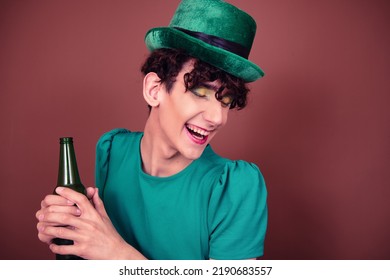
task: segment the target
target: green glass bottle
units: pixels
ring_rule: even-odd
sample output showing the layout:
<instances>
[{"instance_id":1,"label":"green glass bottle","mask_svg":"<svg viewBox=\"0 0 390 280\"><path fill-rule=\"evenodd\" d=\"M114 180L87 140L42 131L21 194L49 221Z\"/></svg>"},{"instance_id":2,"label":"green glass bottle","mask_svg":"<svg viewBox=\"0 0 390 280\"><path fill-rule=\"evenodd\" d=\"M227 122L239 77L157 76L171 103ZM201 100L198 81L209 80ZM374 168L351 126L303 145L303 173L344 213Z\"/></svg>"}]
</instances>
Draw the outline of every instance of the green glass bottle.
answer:
<instances>
[{"instance_id":1,"label":"green glass bottle","mask_svg":"<svg viewBox=\"0 0 390 280\"><path fill-rule=\"evenodd\" d=\"M60 139L60 150L59 165L57 185L56 187L61 186L73 189L74 190L85 195L86 195L86 190L81 182L78 170L75 152L73 144L73 137L64 137ZM78 256L72 255L62 255L56 254L56 260L81 260L82 258ZM74 241L65 239L58 238L54 238L53 243L60 245L72 245Z\"/></svg>"}]
</instances>

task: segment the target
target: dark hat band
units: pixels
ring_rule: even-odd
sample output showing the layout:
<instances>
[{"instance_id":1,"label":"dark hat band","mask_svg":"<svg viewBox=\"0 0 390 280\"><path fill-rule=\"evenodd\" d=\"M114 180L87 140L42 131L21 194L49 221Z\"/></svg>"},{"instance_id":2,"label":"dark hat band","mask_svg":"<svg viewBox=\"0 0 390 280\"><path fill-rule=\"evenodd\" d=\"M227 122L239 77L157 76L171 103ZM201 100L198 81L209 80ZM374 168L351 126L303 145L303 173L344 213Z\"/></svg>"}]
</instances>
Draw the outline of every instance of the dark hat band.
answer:
<instances>
[{"instance_id":1,"label":"dark hat band","mask_svg":"<svg viewBox=\"0 0 390 280\"><path fill-rule=\"evenodd\" d=\"M205 33L192 31L185 29L177 27L174 27L174 28L187 34L193 37L211 45L225 50L240 56L246 59L248 59L250 51L250 50L240 44L215 36L206 34Z\"/></svg>"}]
</instances>

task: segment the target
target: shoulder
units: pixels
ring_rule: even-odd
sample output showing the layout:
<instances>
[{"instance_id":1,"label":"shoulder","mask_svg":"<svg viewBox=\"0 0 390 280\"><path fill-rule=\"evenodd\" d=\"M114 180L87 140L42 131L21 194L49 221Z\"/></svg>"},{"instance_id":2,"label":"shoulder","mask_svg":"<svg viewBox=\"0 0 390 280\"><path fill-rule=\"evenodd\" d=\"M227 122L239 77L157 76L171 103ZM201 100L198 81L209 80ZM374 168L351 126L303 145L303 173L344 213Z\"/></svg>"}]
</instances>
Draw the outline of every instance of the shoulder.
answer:
<instances>
[{"instance_id":1,"label":"shoulder","mask_svg":"<svg viewBox=\"0 0 390 280\"><path fill-rule=\"evenodd\" d=\"M233 181L235 182L240 181L244 183L254 181L264 181L263 175L260 171L259 167L254 163L249 162L242 160L231 160L225 163L223 172L221 177L228 181Z\"/></svg>"},{"instance_id":2,"label":"shoulder","mask_svg":"<svg viewBox=\"0 0 390 280\"><path fill-rule=\"evenodd\" d=\"M138 132L132 132L127 129L121 128L117 128L103 134L99 139L96 145L96 150L97 154L105 153L109 152L113 144L117 146L122 147L123 145L127 145L133 140L135 140L142 136L142 133Z\"/></svg>"},{"instance_id":3,"label":"shoulder","mask_svg":"<svg viewBox=\"0 0 390 280\"><path fill-rule=\"evenodd\" d=\"M124 154L124 150L134 148L134 143L141 138L142 134L141 132L132 132L126 129L121 128L117 128L107 132L102 135L99 139L96 145L95 173L95 182L98 187L101 187L105 185L110 163L113 161L118 161Z\"/></svg>"},{"instance_id":4,"label":"shoulder","mask_svg":"<svg viewBox=\"0 0 390 280\"><path fill-rule=\"evenodd\" d=\"M220 191L226 195L233 201L238 201L247 200L256 197L265 197L266 193L265 180L257 165L253 163L242 160L231 160L226 163L222 172L219 178L219 185Z\"/></svg>"},{"instance_id":5,"label":"shoulder","mask_svg":"<svg viewBox=\"0 0 390 280\"><path fill-rule=\"evenodd\" d=\"M217 154L208 146L201 158L201 161L197 169L200 173L204 175L201 180L203 185L211 185L211 196L216 200L220 202L220 199L223 199L227 205L234 203L238 203L252 199L265 199L267 195L265 180L258 166L254 163L242 160L233 160L222 157Z\"/></svg>"},{"instance_id":6,"label":"shoulder","mask_svg":"<svg viewBox=\"0 0 390 280\"><path fill-rule=\"evenodd\" d=\"M233 160L222 157L217 154L209 147L208 147L202 156L202 165L207 167L212 174L213 172L213 176L219 180L218 185L226 187L232 185L241 186L241 188L250 187L254 185L265 185L264 179L262 174L258 166L254 163L242 160Z\"/></svg>"},{"instance_id":7,"label":"shoulder","mask_svg":"<svg viewBox=\"0 0 390 280\"><path fill-rule=\"evenodd\" d=\"M122 128L116 128L105 133L100 137L97 143L97 146L103 146L111 143L114 139L115 138L119 138L129 136L132 132L126 129Z\"/></svg>"}]
</instances>

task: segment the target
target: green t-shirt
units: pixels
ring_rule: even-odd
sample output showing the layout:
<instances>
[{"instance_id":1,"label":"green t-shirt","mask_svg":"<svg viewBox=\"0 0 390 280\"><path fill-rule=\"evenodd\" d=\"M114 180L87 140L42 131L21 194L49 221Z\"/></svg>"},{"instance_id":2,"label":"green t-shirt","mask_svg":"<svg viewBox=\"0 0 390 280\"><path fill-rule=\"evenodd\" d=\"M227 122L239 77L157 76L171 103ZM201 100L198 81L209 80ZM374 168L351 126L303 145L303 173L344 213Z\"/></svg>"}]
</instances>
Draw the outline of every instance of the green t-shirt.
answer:
<instances>
[{"instance_id":1,"label":"green t-shirt","mask_svg":"<svg viewBox=\"0 0 390 280\"><path fill-rule=\"evenodd\" d=\"M267 224L267 206L266 201L267 193L262 175L256 165L243 161L234 161L223 158L214 153L210 146L207 146L200 158L194 161L182 171L169 177L154 177L143 172L140 151L140 143L143 133L130 131L123 129L116 129L104 134L97 143L96 156L96 184L108 214L117 230L126 241L150 259L174 260L185 259L241 259L254 258L263 255L264 241Z\"/></svg>"}]
</instances>

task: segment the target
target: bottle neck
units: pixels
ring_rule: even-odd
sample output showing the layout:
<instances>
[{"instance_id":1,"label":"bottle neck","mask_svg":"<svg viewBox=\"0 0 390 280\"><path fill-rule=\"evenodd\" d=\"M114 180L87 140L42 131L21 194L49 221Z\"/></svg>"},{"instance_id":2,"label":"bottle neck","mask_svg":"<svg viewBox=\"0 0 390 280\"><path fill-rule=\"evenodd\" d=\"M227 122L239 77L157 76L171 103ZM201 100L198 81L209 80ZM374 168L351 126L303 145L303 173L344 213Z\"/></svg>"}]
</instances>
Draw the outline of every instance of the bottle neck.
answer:
<instances>
[{"instance_id":1,"label":"bottle neck","mask_svg":"<svg viewBox=\"0 0 390 280\"><path fill-rule=\"evenodd\" d=\"M57 186L81 185L81 182L78 170L76 158L73 143L70 141L60 141L60 149L59 170L58 175Z\"/></svg>"}]
</instances>

